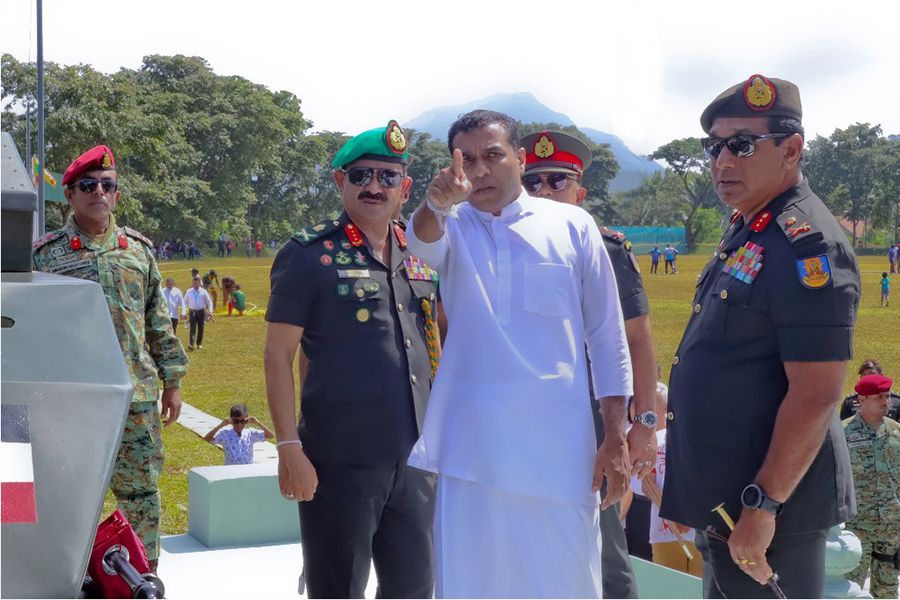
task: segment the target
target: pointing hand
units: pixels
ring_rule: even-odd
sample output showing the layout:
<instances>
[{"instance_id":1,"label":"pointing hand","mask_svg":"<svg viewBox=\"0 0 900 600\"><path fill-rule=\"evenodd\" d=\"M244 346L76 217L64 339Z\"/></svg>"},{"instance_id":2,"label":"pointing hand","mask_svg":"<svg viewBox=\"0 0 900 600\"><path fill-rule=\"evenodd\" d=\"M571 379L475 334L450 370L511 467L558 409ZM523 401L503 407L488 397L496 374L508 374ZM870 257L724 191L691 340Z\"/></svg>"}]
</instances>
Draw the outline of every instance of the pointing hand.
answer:
<instances>
[{"instance_id":1,"label":"pointing hand","mask_svg":"<svg viewBox=\"0 0 900 600\"><path fill-rule=\"evenodd\" d=\"M434 178L428 188L427 195L434 206L441 209L446 209L466 199L472 193L472 185L467 178L463 169L463 158L461 150L455 149L453 153L453 161L450 167L442 169Z\"/></svg>"}]
</instances>

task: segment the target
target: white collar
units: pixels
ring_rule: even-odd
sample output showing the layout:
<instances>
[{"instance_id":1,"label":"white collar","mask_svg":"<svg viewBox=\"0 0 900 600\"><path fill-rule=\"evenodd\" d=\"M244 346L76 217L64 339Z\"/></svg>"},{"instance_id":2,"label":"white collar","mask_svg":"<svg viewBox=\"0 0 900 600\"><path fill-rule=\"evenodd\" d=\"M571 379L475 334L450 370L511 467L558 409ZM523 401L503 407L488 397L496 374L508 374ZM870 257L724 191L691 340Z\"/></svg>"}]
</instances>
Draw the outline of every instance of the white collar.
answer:
<instances>
[{"instance_id":1,"label":"white collar","mask_svg":"<svg viewBox=\"0 0 900 600\"><path fill-rule=\"evenodd\" d=\"M499 215L495 215L491 212L486 212L476 209L471 205L476 215L485 223L490 223L493 219L498 218L505 221L518 214L523 210L522 201L530 198L523 188L520 188L520 194L517 199L502 208Z\"/></svg>"}]
</instances>

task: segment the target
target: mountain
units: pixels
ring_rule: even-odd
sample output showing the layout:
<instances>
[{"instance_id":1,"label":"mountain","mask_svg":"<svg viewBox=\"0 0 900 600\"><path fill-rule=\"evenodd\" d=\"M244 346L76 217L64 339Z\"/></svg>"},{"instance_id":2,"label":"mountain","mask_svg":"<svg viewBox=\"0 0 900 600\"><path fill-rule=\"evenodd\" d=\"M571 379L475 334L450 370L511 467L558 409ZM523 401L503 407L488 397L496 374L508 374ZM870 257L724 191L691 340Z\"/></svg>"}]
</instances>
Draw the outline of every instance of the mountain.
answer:
<instances>
[{"instance_id":1,"label":"mountain","mask_svg":"<svg viewBox=\"0 0 900 600\"><path fill-rule=\"evenodd\" d=\"M493 110L507 114L524 123L557 123L562 126L576 125L567 115L553 110L539 102L531 93L521 92L509 94L499 94L465 104L431 109L404 124L404 126L423 132L427 132L437 139L444 140L451 124L459 115L479 108ZM644 179L664 167L632 152L622 140L614 135L590 128L579 127L593 142L609 144L620 165L620 171L610 183L610 193L624 191L638 187Z\"/></svg>"}]
</instances>

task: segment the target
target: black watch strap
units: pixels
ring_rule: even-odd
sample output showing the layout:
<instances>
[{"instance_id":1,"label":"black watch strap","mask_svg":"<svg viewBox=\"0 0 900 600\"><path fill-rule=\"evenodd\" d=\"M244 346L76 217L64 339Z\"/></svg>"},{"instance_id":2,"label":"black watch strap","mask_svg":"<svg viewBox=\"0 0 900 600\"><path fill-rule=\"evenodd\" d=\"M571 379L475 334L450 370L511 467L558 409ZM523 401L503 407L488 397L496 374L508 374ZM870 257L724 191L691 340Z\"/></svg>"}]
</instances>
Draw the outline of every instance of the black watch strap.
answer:
<instances>
[{"instance_id":1,"label":"black watch strap","mask_svg":"<svg viewBox=\"0 0 900 600\"><path fill-rule=\"evenodd\" d=\"M750 484L742 491L741 500L743 506L749 508L762 510L776 516L780 515L784 507L784 503L780 503L770 498L760 486L756 484Z\"/></svg>"}]
</instances>

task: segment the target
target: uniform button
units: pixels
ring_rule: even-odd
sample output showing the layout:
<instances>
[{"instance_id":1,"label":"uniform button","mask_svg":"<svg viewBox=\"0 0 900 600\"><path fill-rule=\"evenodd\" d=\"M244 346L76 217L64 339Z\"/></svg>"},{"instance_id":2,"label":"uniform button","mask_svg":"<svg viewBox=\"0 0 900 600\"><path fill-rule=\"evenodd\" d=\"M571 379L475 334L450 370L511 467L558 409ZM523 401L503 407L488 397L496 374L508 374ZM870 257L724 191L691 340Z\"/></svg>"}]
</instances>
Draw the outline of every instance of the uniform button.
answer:
<instances>
[{"instance_id":1,"label":"uniform button","mask_svg":"<svg viewBox=\"0 0 900 600\"><path fill-rule=\"evenodd\" d=\"M725 252L721 252L719 255L719 259L724 260L727 258L727 254Z\"/></svg>"},{"instance_id":2,"label":"uniform button","mask_svg":"<svg viewBox=\"0 0 900 600\"><path fill-rule=\"evenodd\" d=\"M430 299L431 301L435 301L435 294L433 293L431 294L430 295Z\"/></svg>"},{"instance_id":3,"label":"uniform button","mask_svg":"<svg viewBox=\"0 0 900 600\"><path fill-rule=\"evenodd\" d=\"M672 364L674 365L678 365L680 361L679 357L676 355L673 359Z\"/></svg>"},{"instance_id":4,"label":"uniform button","mask_svg":"<svg viewBox=\"0 0 900 600\"><path fill-rule=\"evenodd\" d=\"M674 413L670 411L667 414L667 419L671 421L672 420L674 420Z\"/></svg>"},{"instance_id":5,"label":"uniform button","mask_svg":"<svg viewBox=\"0 0 900 600\"><path fill-rule=\"evenodd\" d=\"M702 309L701 305L699 303L694 305L693 310L694 313L700 313Z\"/></svg>"},{"instance_id":6,"label":"uniform button","mask_svg":"<svg viewBox=\"0 0 900 600\"><path fill-rule=\"evenodd\" d=\"M356 293L357 297L360 298L364 298L365 294L364 290L360 289L358 289Z\"/></svg>"},{"instance_id":7,"label":"uniform button","mask_svg":"<svg viewBox=\"0 0 900 600\"><path fill-rule=\"evenodd\" d=\"M411 377L411 381L413 384L417 383L418 379L417 376L413 375Z\"/></svg>"},{"instance_id":8,"label":"uniform button","mask_svg":"<svg viewBox=\"0 0 900 600\"><path fill-rule=\"evenodd\" d=\"M404 308L402 304L398 302L397 307L398 312L403 312Z\"/></svg>"},{"instance_id":9,"label":"uniform button","mask_svg":"<svg viewBox=\"0 0 900 600\"><path fill-rule=\"evenodd\" d=\"M728 296L728 294L727 290L722 290L720 293L720 297L722 300L726 300Z\"/></svg>"},{"instance_id":10,"label":"uniform button","mask_svg":"<svg viewBox=\"0 0 900 600\"><path fill-rule=\"evenodd\" d=\"M408 338L407 340L406 338L405 343L406 348L410 348L412 344L412 343Z\"/></svg>"}]
</instances>

